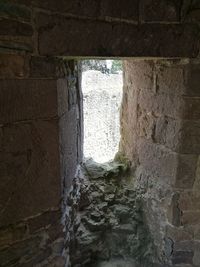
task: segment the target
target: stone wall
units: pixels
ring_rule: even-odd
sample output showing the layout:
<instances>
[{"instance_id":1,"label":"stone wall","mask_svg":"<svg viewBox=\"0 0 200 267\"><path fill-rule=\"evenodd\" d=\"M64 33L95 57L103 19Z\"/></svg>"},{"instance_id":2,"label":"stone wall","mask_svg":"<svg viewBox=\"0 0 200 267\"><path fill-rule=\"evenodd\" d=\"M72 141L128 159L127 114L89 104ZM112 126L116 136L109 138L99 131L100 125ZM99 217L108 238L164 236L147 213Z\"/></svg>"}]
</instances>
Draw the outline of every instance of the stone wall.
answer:
<instances>
[{"instance_id":1,"label":"stone wall","mask_svg":"<svg viewBox=\"0 0 200 267\"><path fill-rule=\"evenodd\" d=\"M65 209L65 204L63 200L63 193L69 189L76 170L77 163L81 157L80 150L80 125L77 119L77 104L79 96L76 86L76 77L74 73L73 64L62 62L58 63L34 57L30 62L30 70L29 75L26 79L18 78L16 72L20 71L17 65L11 65L17 71L10 73L11 69L6 65L1 64L2 76L7 78L0 80L0 183L1 190L0 205L0 266L64 266L64 241L65 216L62 220ZM14 58L18 63L18 56L11 55L7 59ZM57 73L56 69L63 70Z\"/></svg>"},{"instance_id":2,"label":"stone wall","mask_svg":"<svg viewBox=\"0 0 200 267\"><path fill-rule=\"evenodd\" d=\"M57 1L25 0L1 0L0 5L0 148L0 228L1 244L0 261L2 266L36 266L40 264L64 266L64 261L61 256L63 252L65 236L65 246L68 250L67 231L63 234L60 222L63 214L63 224L67 226L71 214L67 213L65 199L75 173L76 165L81 159L81 105L77 105L81 97L75 77L78 77L73 64L63 68L62 57L176 57L197 58L199 53L199 1L155 0L100 0L61 0ZM184 210L181 218L174 219L173 212L169 213L169 219L164 217L163 222L167 220L176 221L171 230L177 229L173 237L181 231L187 235L186 241L191 237L198 239L198 212L193 213L193 203L198 203L197 178L194 191L192 179L199 176L199 168L193 167L197 160L199 144L198 135L199 104L198 99L198 65L189 65L189 75L187 97L180 96L180 91L175 91L172 97L157 97L147 94L141 94L142 109L150 110L154 107L159 110L159 114L166 115L167 124L161 115L156 121L157 127L154 134L148 127L153 121L152 115L145 118L146 111L141 110L140 119L145 126L139 128L141 139L137 146L132 147L132 151L141 151L139 159L144 169L154 173L165 181L169 189L169 202L173 199L174 203L180 202L180 208L176 209L177 205L172 203L171 211ZM191 242L190 251L186 249L189 243L183 241L174 245L173 261L193 261L198 266L198 251L196 242ZM184 130L172 136L170 128L174 124ZM165 158L171 162L173 168L165 167ZM170 184L176 178L176 191ZM134 131L134 124L130 123L128 128ZM131 139L127 138L127 144L134 145ZM158 243L162 241L159 236L154 238ZM185 178L187 183L182 184L181 176ZM128 120L132 121L131 115L127 114ZM161 90L170 84L160 86ZM151 141L151 135L158 139ZM190 190L182 190L186 185ZM184 203L188 196L192 204L188 201ZM158 207L168 205L159 203ZM166 64L164 68L169 76ZM174 175L175 170L180 176ZM174 108L169 104L174 102ZM186 178L192 176L190 181ZM157 155L161 155L159 161ZM153 157L154 161L148 161ZM180 221L183 226L179 226Z\"/></svg>"},{"instance_id":3,"label":"stone wall","mask_svg":"<svg viewBox=\"0 0 200 267\"><path fill-rule=\"evenodd\" d=\"M124 92L121 116L121 133L122 137L121 142L120 149L132 163L132 168L136 171L138 187L142 187L146 191L144 195L146 199L146 214L156 245L159 249L160 257L163 261L170 262L176 266L182 266L188 264L187 266L199 266L199 255L200 251L199 242L198 231L200 223L199 212L199 190L198 186L199 174L199 122L200 92L198 82L200 75L200 66L198 61L188 60L157 60L143 61L127 60L124 64Z\"/></svg>"}]
</instances>

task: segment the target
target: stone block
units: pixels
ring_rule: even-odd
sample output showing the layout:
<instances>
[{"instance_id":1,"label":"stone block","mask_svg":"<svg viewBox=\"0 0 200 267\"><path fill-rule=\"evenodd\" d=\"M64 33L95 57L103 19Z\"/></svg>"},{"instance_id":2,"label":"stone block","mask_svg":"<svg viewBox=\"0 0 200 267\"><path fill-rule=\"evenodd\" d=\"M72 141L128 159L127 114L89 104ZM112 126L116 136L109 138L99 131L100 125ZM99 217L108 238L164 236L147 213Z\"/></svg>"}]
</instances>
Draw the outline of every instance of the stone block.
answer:
<instances>
[{"instance_id":1,"label":"stone block","mask_svg":"<svg viewBox=\"0 0 200 267\"><path fill-rule=\"evenodd\" d=\"M33 34L33 27L26 23L20 22L13 20L6 19L2 19L1 21L0 19L0 35L20 36L32 36Z\"/></svg>"},{"instance_id":2,"label":"stone block","mask_svg":"<svg viewBox=\"0 0 200 267\"><path fill-rule=\"evenodd\" d=\"M30 77L37 78L55 78L56 76L56 64L55 59L51 58L41 57L36 57L32 56L30 60Z\"/></svg>"},{"instance_id":3,"label":"stone block","mask_svg":"<svg viewBox=\"0 0 200 267\"><path fill-rule=\"evenodd\" d=\"M185 77L185 70L186 66L180 65L178 66L176 61L168 61L163 64L158 63L156 66L156 90L158 93L162 93L176 95L184 95L186 90Z\"/></svg>"},{"instance_id":4,"label":"stone block","mask_svg":"<svg viewBox=\"0 0 200 267\"><path fill-rule=\"evenodd\" d=\"M181 220L182 225L199 225L200 223L200 211L196 210L198 211L183 211L182 215Z\"/></svg>"},{"instance_id":5,"label":"stone block","mask_svg":"<svg viewBox=\"0 0 200 267\"><path fill-rule=\"evenodd\" d=\"M138 139L137 142L137 151L139 159L139 162L149 175L155 179L155 181L161 182L167 184L174 184L176 177L178 162L178 154L175 153L164 147L160 145L158 145L144 139Z\"/></svg>"},{"instance_id":6,"label":"stone block","mask_svg":"<svg viewBox=\"0 0 200 267\"><path fill-rule=\"evenodd\" d=\"M190 250L188 251L184 251L185 250L181 251L174 251L172 257L172 263L175 264L192 264L193 262L193 260L194 252Z\"/></svg>"},{"instance_id":7,"label":"stone block","mask_svg":"<svg viewBox=\"0 0 200 267\"><path fill-rule=\"evenodd\" d=\"M15 265L21 266L20 261L21 259L23 263L23 260L30 261L32 258L37 257L38 253L38 249L40 246L42 239L41 241L41 237L36 236L36 237L29 239L23 240L25 241L15 243L13 246L5 248L1 250L0 251L0 258L1 266L3 267Z\"/></svg>"},{"instance_id":8,"label":"stone block","mask_svg":"<svg viewBox=\"0 0 200 267\"><path fill-rule=\"evenodd\" d=\"M199 120L200 118L200 97L184 97L184 108L182 116L184 119L193 120Z\"/></svg>"},{"instance_id":9,"label":"stone block","mask_svg":"<svg viewBox=\"0 0 200 267\"><path fill-rule=\"evenodd\" d=\"M25 76L26 76L27 72L26 64L26 60L24 56L19 55L7 54L0 54L0 78L21 78Z\"/></svg>"},{"instance_id":10,"label":"stone block","mask_svg":"<svg viewBox=\"0 0 200 267\"><path fill-rule=\"evenodd\" d=\"M169 148L176 152L181 152L180 149L180 148L182 145L182 126L183 122L181 120L177 120L166 116L161 116L157 118L156 123L155 130L153 138L157 144L158 143L164 145Z\"/></svg>"},{"instance_id":11,"label":"stone block","mask_svg":"<svg viewBox=\"0 0 200 267\"><path fill-rule=\"evenodd\" d=\"M58 79L57 82L57 91L58 107L58 116L61 117L64 113L68 112L69 106L68 95L69 93L68 88L69 90L68 81L67 79Z\"/></svg>"},{"instance_id":12,"label":"stone block","mask_svg":"<svg viewBox=\"0 0 200 267\"><path fill-rule=\"evenodd\" d=\"M123 66L124 66L124 73L125 77L126 85L131 87L133 91L134 90L149 90L154 92L155 88L154 87L154 62L151 60L144 60L128 59L130 60L126 60Z\"/></svg>"},{"instance_id":13,"label":"stone block","mask_svg":"<svg viewBox=\"0 0 200 267\"><path fill-rule=\"evenodd\" d=\"M162 0L142 0L140 6L141 20L147 22L161 21L161 22L165 21L170 22L176 22L180 21L181 9L182 4L181 0L174 0L170 1Z\"/></svg>"},{"instance_id":14,"label":"stone block","mask_svg":"<svg viewBox=\"0 0 200 267\"><path fill-rule=\"evenodd\" d=\"M138 137L142 137L148 139L152 139L154 134L155 124L155 118L151 113L147 113L143 112L138 108L137 125L137 127L136 132Z\"/></svg>"},{"instance_id":15,"label":"stone block","mask_svg":"<svg viewBox=\"0 0 200 267\"><path fill-rule=\"evenodd\" d=\"M125 5L123 1L124 0L102 0L101 3L101 16L105 16L117 18L122 19L127 19L132 20L137 22L138 21L139 5L139 1L137 0L127 0Z\"/></svg>"},{"instance_id":16,"label":"stone block","mask_svg":"<svg viewBox=\"0 0 200 267\"><path fill-rule=\"evenodd\" d=\"M16 225L18 226L13 225L7 226L9 227L4 227L0 228L0 248L5 247L12 244L16 242L24 239L28 237L28 229L27 225L22 223L23 224Z\"/></svg>"},{"instance_id":17,"label":"stone block","mask_svg":"<svg viewBox=\"0 0 200 267\"><path fill-rule=\"evenodd\" d=\"M23 3L21 4L27 3L25 4L30 4L30 1L21 1L20 3L20 0L1 0L0 9L0 16L5 17L3 16L7 17L24 20L25 21L30 21L31 19L31 12L29 8L22 6L18 5L19 2L19 4ZM29 6L30 8L30 5Z\"/></svg>"},{"instance_id":18,"label":"stone block","mask_svg":"<svg viewBox=\"0 0 200 267\"><path fill-rule=\"evenodd\" d=\"M195 179L196 173L196 169L198 158L198 156L196 155L184 154L178 154L178 159L176 173L176 182L175 186L178 188L185 189L190 189L193 187Z\"/></svg>"},{"instance_id":19,"label":"stone block","mask_svg":"<svg viewBox=\"0 0 200 267\"><path fill-rule=\"evenodd\" d=\"M162 116L160 115L165 115L169 117L176 118L181 118L183 117L184 107L185 104L183 99L180 97L168 94L157 94L150 91L148 92L140 91L138 95L138 104L142 110L144 110L148 113L152 113L158 117Z\"/></svg>"},{"instance_id":20,"label":"stone block","mask_svg":"<svg viewBox=\"0 0 200 267\"><path fill-rule=\"evenodd\" d=\"M195 63L191 63L189 66L188 76L187 83L187 95L192 96L199 96L200 98L200 64Z\"/></svg>"},{"instance_id":21,"label":"stone block","mask_svg":"<svg viewBox=\"0 0 200 267\"><path fill-rule=\"evenodd\" d=\"M200 120L184 120L182 123L181 131L182 139L182 143L180 149L181 153L187 153L196 154L200 154Z\"/></svg>"},{"instance_id":22,"label":"stone block","mask_svg":"<svg viewBox=\"0 0 200 267\"><path fill-rule=\"evenodd\" d=\"M8 80L0 80L0 123L9 123L17 121L28 120L42 118L49 118L56 117L58 113L57 110L57 84L56 80L33 80L29 79L19 80Z\"/></svg>"},{"instance_id":23,"label":"stone block","mask_svg":"<svg viewBox=\"0 0 200 267\"><path fill-rule=\"evenodd\" d=\"M166 229L166 233L167 237L168 237L173 240L177 242L182 241L189 240L193 240L193 231L186 229L182 226L181 227L177 227L173 225L169 224L170 225L167 225Z\"/></svg>"},{"instance_id":24,"label":"stone block","mask_svg":"<svg viewBox=\"0 0 200 267\"><path fill-rule=\"evenodd\" d=\"M187 192L182 192L180 193L179 204L179 208L184 211L190 210L198 210L200 206L200 192L198 191L185 191Z\"/></svg>"},{"instance_id":25,"label":"stone block","mask_svg":"<svg viewBox=\"0 0 200 267\"><path fill-rule=\"evenodd\" d=\"M22 36L19 41L17 37L16 40L12 38L12 40L0 40L0 46L1 50L6 52L6 53L15 51L19 52L23 51L24 52L33 52L33 45L32 38L21 39L22 38Z\"/></svg>"},{"instance_id":26,"label":"stone block","mask_svg":"<svg viewBox=\"0 0 200 267\"><path fill-rule=\"evenodd\" d=\"M61 0L60 0L58 5L54 0L44 1L36 0L32 0L31 2L34 7L37 7L62 13L68 13L77 16L97 17L100 15L100 1L96 0L67 0L69 1Z\"/></svg>"},{"instance_id":27,"label":"stone block","mask_svg":"<svg viewBox=\"0 0 200 267\"><path fill-rule=\"evenodd\" d=\"M145 56L151 57L155 56L164 57L195 57L198 53L198 28L194 25L187 25L183 26L178 24L171 25L167 24L162 25L158 24L148 24L136 25L124 23L123 24L98 21L94 22L89 20L79 20L58 16L49 16L45 14L39 13L36 20L37 27L39 34L39 49L40 55L59 56L59 55L72 56L116 56L120 57L124 56L136 56L140 57ZM47 47L46 43L51 43L51 45Z\"/></svg>"},{"instance_id":28,"label":"stone block","mask_svg":"<svg viewBox=\"0 0 200 267\"><path fill-rule=\"evenodd\" d=\"M42 214L38 216L34 217L31 218L27 221L30 233L31 234L33 234L35 232L40 230L45 227L54 226L57 224L59 225L61 221L62 214L60 210L53 210L51 211L47 211Z\"/></svg>"},{"instance_id":29,"label":"stone block","mask_svg":"<svg viewBox=\"0 0 200 267\"><path fill-rule=\"evenodd\" d=\"M0 221L1 226L15 223L30 216L36 215L50 209L54 209L58 208L60 204L61 194L60 167L59 156L59 142L58 123L56 120L44 121L30 122L18 124L11 126L3 127L3 142L0 158L0 172L1 176L0 185L1 190L0 205L1 210Z\"/></svg>"}]
</instances>

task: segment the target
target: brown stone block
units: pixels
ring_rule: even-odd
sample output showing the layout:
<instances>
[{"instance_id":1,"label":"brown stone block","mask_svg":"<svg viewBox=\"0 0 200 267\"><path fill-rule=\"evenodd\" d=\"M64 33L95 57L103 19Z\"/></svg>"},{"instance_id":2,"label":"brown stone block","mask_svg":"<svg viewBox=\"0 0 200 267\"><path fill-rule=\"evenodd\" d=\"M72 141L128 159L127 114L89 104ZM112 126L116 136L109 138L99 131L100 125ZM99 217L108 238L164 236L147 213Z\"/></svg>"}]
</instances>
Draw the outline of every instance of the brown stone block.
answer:
<instances>
[{"instance_id":1,"label":"brown stone block","mask_svg":"<svg viewBox=\"0 0 200 267\"><path fill-rule=\"evenodd\" d=\"M175 264L192 264L193 262L194 251L190 250L186 251L188 250L179 250L181 251L177 250L179 251L173 251L172 259L172 263Z\"/></svg>"},{"instance_id":2,"label":"brown stone block","mask_svg":"<svg viewBox=\"0 0 200 267\"><path fill-rule=\"evenodd\" d=\"M200 97L184 97L184 108L182 117L185 119L192 120L199 120L200 118Z\"/></svg>"},{"instance_id":3,"label":"brown stone block","mask_svg":"<svg viewBox=\"0 0 200 267\"><path fill-rule=\"evenodd\" d=\"M26 222L28 222L29 230L31 234L35 232L41 230L39 229L51 226L55 226L56 224L60 224L61 220L62 214L60 210L54 210L50 211L47 211L40 215L33 218L31 218Z\"/></svg>"},{"instance_id":4,"label":"brown stone block","mask_svg":"<svg viewBox=\"0 0 200 267\"><path fill-rule=\"evenodd\" d=\"M130 90L149 90L154 92L154 62L150 60L134 60L130 59L125 61L124 66L124 73L125 77L126 85L131 87L132 89Z\"/></svg>"},{"instance_id":5,"label":"brown stone block","mask_svg":"<svg viewBox=\"0 0 200 267\"><path fill-rule=\"evenodd\" d=\"M35 0L31 0L31 4L36 7L38 7L49 10L56 11L62 13L68 13L79 16L98 17L100 14L100 1L98 0L67 0L69 1L61 0L59 1L59 5L56 1L52 0L46 1Z\"/></svg>"},{"instance_id":6,"label":"brown stone block","mask_svg":"<svg viewBox=\"0 0 200 267\"><path fill-rule=\"evenodd\" d=\"M176 174L176 187L179 188L191 189L193 186L195 179L196 173L196 169L198 157L197 155L183 154L178 154L178 160Z\"/></svg>"},{"instance_id":7,"label":"brown stone block","mask_svg":"<svg viewBox=\"0 0 200 267\"><path fill-rule=\"evenodd\" d=\"M180 97L168 94L156 94L150 91L148 92L140 91L138 97L138 105L139 105L141 109L146 110L147 113L151 112L155 114L158 118L161 115L165 115L169 117L176 118L181 118L183 117L184 107L185 104L183 99Z\"/></svg>"},{"instance_id":8,"label":"brown stone block","mask_svg":"<svg viewBox=\"0 0 200 267\"><path fill-rule=\"evenodd\" d=\"M82 56L116 56L120 57L127 56L145 56L180 57L195 57L198 53L198 35L199 29L194 25L172 25L166 24L162 25L158 24L149 24L135 25L115 23L111 23L99 21L94 22L89 20L81 20L71 19L60 16L50 16L39 13L37 17L37 26L39 33L39 51L41 55L49 55ZM47 42L52 45L46 46Z\"/></svg>"},{"instance_id":9,"label":"brown stone block","mask_svg":"<svg viewBox=\"0 0 200 267\"><path fill-rule=\"evenodd\" d=\"M182 153L199 154L200 154L200 120L183 120L181 130L182 140L180 148L180 152Z\"/></svg>"},{"instance_id":10,"label":"brown stone block","mask_svg":"<svg viewBox=\"0 0 200 267\"><path fill-rule=\"evenodd\" d=\"M56 77L56 63L54 58L38 57L31 57L30 62L30 77L39 78L52 78Z\"/></svg>"},{"instance_id":11,"label":"brown stone block","mask_svg":"<svg viewBox=\"0 0 200 267\"><path fill-rule=\"evenodd\" d=\"M4 35L19 36L32 36L33 32L33 30L32 26L28 25L28 24L12 20L7 19L3 19L1 20L0 21L0 35Z\"/></svg>"},{"instance_id":12,"label":"brown stone block","mask_svg":"<svg viewBox=\"0 0 200 267\"><path fill-rule=\"evenodd\" d=\"M200 98L200 64L195 63L191 63L189 66L188 76L187 83L187 92L186 94L190 96L199 96Z\"/></svg>"},{"instance_id":13,"label":"brown stone block","mask_svg":"<svg viewBox=\"0 0 200 267\"><path fill-rule=\"evenodd\" d=\"M23 224L16 225L18 226L13 225L7 226L9 227L4 227L0 228L0 247L4 247L12 244L16 242L24 239L28 237L28 230L27 225L22 223Z\"/></svg>"},{"instance_id":14,"label":"brown stone block","mask_svg":"<svg viewBox=\"0 0 200 267\"><path fill-rule=\"evenodd\" d=\"M157 118L156 123L155 130L153 138L157 144L158 143L164 145L169 148L176 152L181 152L180 148L182 145L182 124L183 124L182 120L178 120L165 116L161 116Z\"/></svg>"},{"instance_id":15,"label":"brown stone block","mask_svg":"<svg viewBox=\"0 0 200 267\"><path fill-rule=\"evenodd\" d=\"M9 123L17 121L28 120L40 118L48 118L57 116L57 85L56 80L33 80L29 79L23 80L16 80L0 80L0 123Z\"/></svg>"},{"instance_id":16,"label":"brown stone block","mask_svg":"<svg viewBox=\"0 0 200 267\"><path fill-rule=\"evenodd\" d=\"M193 236L193 231L186 229L182 226L180 227L173 226L170 224L171 225L167 225L166 231L166 235L171 239L178 242L178 241L193 240L194 234Z\"/></svg>"},{"instance_id":17,"label":"brown stone block","mask_svg":"<svg viewBox=\"0 0 200 267\"><path fill-rule=\"evenodd\" d=\"M19 39L17 36L16 39L12 37L4 40L0 40L0 47L2 51L5 51L5 53L13 52L13 51L18 53L19 52L23 51L24 52L29 52L27 53L33 52L33 45L32 38L24 37L24 39L21 39L22 38L21 36L19 41Z\"/></svg>"},{"instance_id":18,"label":"brown stone block","mask_svg":"<svg viewBox=\"0 0 200 267\"><path fill-rule=\"evenodd\" d=\"M6 54L0 54L0 78L19 78L24 77L27 73L26 65L25 61L25 57L20 55Z\"/></svg>"},{"instance_id":19,"label":"brown stone block","mask_svg":"<svg viewBox=\"0 0 200 267\"><path fill-rule=\"evenodd\" d=\"M30 1L24 0L1 0L0 9L0 16L4 17L8 17L20 19L24 21L30 21L31 19L31 12L29 8L23 6L17 5L20 4L27 4L28 7L30 7Z\"/></svg>"},{"instance_id":20,"label":"brown stone block","mask_svg":"<svg viewBox=\"0 0 200 267\"><path fill-rule=\"evenodd\" d=\"M58 122L55 120L50 121L37 121L37 122L4 127L3 132L3 144L0 156L0 186L1 190L0 201L1 212L0 219L0 225L5 225L12 224L28 217L36 215L52 208L58 208L60 204L61 192L59 149Z\"/></svg>"},{"instance_id":21,"label":"brown stone block","mask_svg":"<svg viewBox=\"0 0 200 267\"><path fill-rule=\"evenodd\" d=\"M139 1L137 0L127 0L125 4L123 0L102 0L101 3L101 16L105 16L117 18L122 19L127 19L135 21L138 21L139 5Z\"/></svg>"},{"instance_id":22,"label":"brown stone block","mask_svg":"<svg viewBox=\"0 0 200 267\"><path fill-rule=\"evenodd\" d=\"M200 211L183 211L182 215L181 220L182 225L196 225L198 224L199 226L200 222Z\"/></svg>"},{"instance_id":23,"label":"brown stone block","mask_svg":"<svg viewBox=\"0 0 200 267\"><path fill-rule=\"evenodd\" d=\"M185 77L185 72L186 66L180 65L178 66L176 61L166 61L165 64L158 64L156 67L156 91L159 93L171 94L176 95L184 95L186 90Z\"/></svg>"},{"instance_id":24,"label":"brown stone block","mask_svg":"<svg viewBox=\"0 0 200 267\"><path fill-rule=\"evenodd\" d=\"M170 1L162 0L142 0L140 6L141 20L146 22L159 21L176 22L180 21L181 10L182 4L181 0L174 0Z\"/></svg>"},{"instance_id":25,"label":"brown stone block","mask_svg":"<svg viewBox=\"0 0 200 267\"><path fill-rule=\"evenodd\" d=\"M155 179L167 184L173 184L175 183L178 161L178 154L175 153L168 149L167 149L163 146L156 144L150 142L152 141L148 141L144 139L138 139L137 142L137 151L139 158L139 162L149 175Z\"/></svg>"},{"instance_id":26,"label":"brown stone block","mask_svg":"<svg viewBox=\"0 0 200 267\"><path fill-rule=\"evenodd\" d=\"M185 191L187 192L182 192L180 193L180 197L178 203L179 201L179 208L184 211L189 210L200 210L200 192L198 191Z\"/></svg>"}]
</instances>

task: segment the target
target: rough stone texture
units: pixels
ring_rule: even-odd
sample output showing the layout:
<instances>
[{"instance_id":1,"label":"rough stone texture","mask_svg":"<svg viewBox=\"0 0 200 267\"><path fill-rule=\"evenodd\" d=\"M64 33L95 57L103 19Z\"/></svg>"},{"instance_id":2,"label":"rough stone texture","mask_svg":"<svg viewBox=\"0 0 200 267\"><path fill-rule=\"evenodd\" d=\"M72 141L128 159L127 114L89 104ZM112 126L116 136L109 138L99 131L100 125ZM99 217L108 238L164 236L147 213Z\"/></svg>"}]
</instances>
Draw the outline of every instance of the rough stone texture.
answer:
<instances>
[{"instance_id":1,"label":"rough stone texture","mask_svg":"<svg viewBox=\"0 0 200 267\"><path fill-rule=\"evenodd\" d=\"M141 192L137 192L134 188L133 177L129 177L125 165L115 162L104 164L97 164L90 159L84 163L84 166L78 170L74 183L68 198L68 204L70 208L70 212L74 221L67 225L71 234L69 238L70 244L71 265L69 262L68 266L104 266L103 260L114 266L130 264L130 266L156 266L156 258L155 249L145 222L145 218L142 209L143 202ZM118 259L115 263L115 258Z\"/></svg>"},{"instance_id":2,"label":"rough stone texture","mask_svg":"<svg viewBox=\"0 0 200 267\"><path fill-rule=\"evenodd\" d=\"M179 22L180 20L181 11L182 5L182 1L180 0L142 0L140 5L141 17L142 21L148 22L151 21L164 21Z\"/></svg>"},{"instance_id":3,"label":"rough stone texture","mask_svg":"<svg viewBox=\"0 0 200 267\"><path fill-rule=\"evenodd\" d=\"M120 1L64 0L55 1L23 0L1 0L0 5L0 50L2 55L0 59L0 164L2 188L0 198L5 205L1 211L8 213L2 221L17 220L15 224L1 226L1 246L0 261L2 266L64 266L64 260L61 256L63 248L63 234L60 219L56 219L56 223L48 221L48 212L52 212L52 216L58 217L61 201L63 212L67 212L65 198L74 176L76 164L81 160L82 129L81 104L77 105L81 98L75 79L78 75L68 66L60 71L53 59L46 56L72 56L155 57L155 60L141 63L126 63L125 70L130 70L129 74L125 73L125 80L129 77L129 83L125 84L122 114L122 135L121 148L132 163L132 167L136 169L138 181L146 190L144 197L150 230L154 235L155 245L163 252L160 257L164 261L177 263L176 267L199 266L199 247L196 243L188 250L186 244L172 254L173 243L179 239L183 241L200 240L200 224L195 205L187 206L183 202L182 193L191 192L191 203L200 186L199 133L200 106L199 101L199 60L186 60L178 61L180 57L197 58L199 54L199 34L200 8L199 1L149 0ZM13 207L10 211L6 209L5 200L12 191L16 192L7 203ZM37 217L36 227L30 226L35 234L29 234L29 221ZM165 169L169 175L162 180L164 173L160 164L165 162L163 158L168 160ZM138 147L146 147L147 155L137 156ZM152 162L159 165L150 172L148 158L153 157ZM177 60L158 60L158 57L173 57ZM68 230L66 233L66 255L69 248L67 241ZM188 166L185 173L181 172L183 166ZM140 90L134 89L134 80ZM161 160L156 160L157 152ZM67 75L68 79L59 79ZM51 197L48 188L53 191ZM56 216L52 208L58 211ZM180 187L175 189L173 183ZM190 221L194 214L194 222ZM139 158L144 165L140 164Z\"/></svg>"},{"instance_id":4,"label":"rough stone texture","mask_svg":"<svg viewBox=\"0 0 200 267\"><path fill-rule=\"evenodd\" d=\"M66 78L62 78L63 74L63 67L66 63L56 64L54 60L41 61L40 58L30 58L30 68L25 75L30 71L30 75L38 77L34 79L16 79L17 73L17 66L21 66L18 71L24 71L24 57L11 55L7 58L1 57L9 62L14 58L17 63L10 68L2 63L2 76L6 73L11 79L1 79L0 93L1 97L0 136L0 185L1 189L0 204L0 266L7 266L52 266L64 266L65 261L63 257L65 235L63 231L65 221L60 222L66 207L63 201L61 206L62 194L69 189L75 172L77 163L80 159L80 142L77 136L81 136L77 118L78 111L77 102L80 96L73 90L78 87L75 75L72 80L72 64L67 67ZM73 122L74 127L69 130L69 121ZM47 72L44 76L44 65L49 67ZM36 71L35 65L40 66L44 64L41 69ZM59 74L61 78L57 80ZM49 79L51 75L54 79ZM66 169L66 160L68 164Z\"/></svg>"},{"instance_id":5,"label":"rough stone texture","mask_svg":"<svg viewBox=\"0 0 200 267\"><path fill-rule=\"evenodd\" d=\"M165 25L153 24L131 25L127 24L111 23L99 21L94 24L94 22L89 20L78 20L55 16L48 16L45 14L39 13L37 20L37 26L39 34L39 51L41 55L49 55L53 56L57 55L78 56L121 56L158 56L171 57L175 56L184 57L190 56L191 57L195 57L198 51L198 29L193 25L185 25L183 28L179 25L175 25L163 24ZM46 47L46 43L51 43L51 46ZM73 46L78 43L82 46ZM80 29L77 31L73 29ZM70 37L71 42L68 41Z\"/></svg>"},{"instance_id":6,"label":"rough stone texture","mask_svg":"<svg viewBox=\"0 0 200 267\"><path fill-rule=\"evenodd\" d=\"M124 95L122 104L121 121L121 132L122 136L120 149L132 163L132 167L136 170L137 182L137 186L145 190L144 196L146 208L146 215L149 222L150 229L154 236L155 243L158 248L160 259L176 266L186 264L195 265L197 256L194 257L194 253L199 253L199 248L189 247L186 246L186 241L193 239L195 234L198 241L199 240L197 227L200 223L198 199L199 181L199 157L198 132L199 106L198 104L200 91L196 82L198 76L199 66L197 61L182 60L166 61L144 61L140 62L132 60L133 61L125 61L124 68L125 72L124 79ZM180 239L185 241L181 249L173 245ZM175 227L168 232L167 227L168 224Z\"/></svg>"}]
</instances>

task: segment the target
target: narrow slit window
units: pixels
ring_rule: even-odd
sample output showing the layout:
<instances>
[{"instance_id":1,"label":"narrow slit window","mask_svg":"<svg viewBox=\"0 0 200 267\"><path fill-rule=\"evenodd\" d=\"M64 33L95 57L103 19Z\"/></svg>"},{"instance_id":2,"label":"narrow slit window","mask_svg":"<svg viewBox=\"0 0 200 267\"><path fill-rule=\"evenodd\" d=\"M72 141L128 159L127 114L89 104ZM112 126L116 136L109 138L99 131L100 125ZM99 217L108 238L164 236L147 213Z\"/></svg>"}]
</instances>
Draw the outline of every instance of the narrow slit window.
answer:
<instances>
[{"instance_id":1,"label":"narrow slit window","mask_svg":"<svg viewBox=\"0 0 200 267\"><path fill-rule=\"evenodd\" d=\"M90 158L99 163L107 162L113 159L118 150L120 138L120 110L123 88L123 79L122 60L98 60L84 60L81 62L82 70L82 83L83 103L84 125L84 158Z\"/></svg>"}]
</instances>

